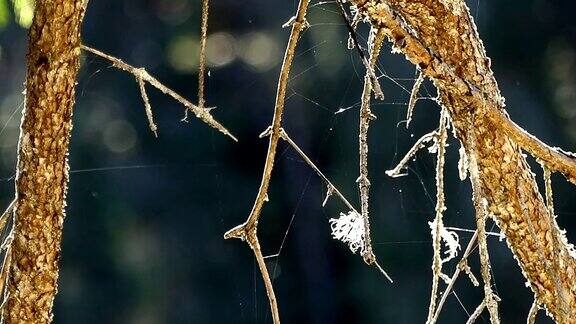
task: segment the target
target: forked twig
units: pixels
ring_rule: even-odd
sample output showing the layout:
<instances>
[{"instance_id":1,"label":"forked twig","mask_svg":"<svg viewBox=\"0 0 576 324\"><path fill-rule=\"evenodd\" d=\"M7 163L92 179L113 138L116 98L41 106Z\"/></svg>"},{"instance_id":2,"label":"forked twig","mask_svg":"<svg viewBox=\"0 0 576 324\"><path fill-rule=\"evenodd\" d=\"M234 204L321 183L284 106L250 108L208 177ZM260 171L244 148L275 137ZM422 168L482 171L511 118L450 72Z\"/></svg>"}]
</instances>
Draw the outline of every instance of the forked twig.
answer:
<instances>
[{"instance_id":1,"label":"forked twig","mask_svg":"<svg viewBox=\"0 0 576 324\"><path fill-rule=\"evenodd\" d=\"M277 149L278 142L280 138L284 106L290 71L295 52L296 47L301 33L307 25L305 18L309 2L309 0L300 0L296 14L290 21L292 27L279 78L275 103L274 112L270 133L269 144L262 179L257 196L251 211L246 221L242 224L237 226L226 232L224 236L226 239L235 238L246 240L254 252L257 259L261 256L260 248L257 235L257 225L263 205L266 200ZM276 324L280 323L278 308L272 284L270 280L268 272L265 266L260 266L260 270L264 281L268 296L273 320Z\"/></svg>"},{"instance_id":2,"label":"forked twig","mask_svg":"<svg viewBox=\"0 0 576 324\"><path fill-rule=\"evenodd\" d=\"M81 45L82 49L107 60L111 62L113 66L132 74L138 80L142 80L147 82L165 94L166 94L175 99L185 107L195 114L195 116L207 124L233 139L235 142L238 139L233 135L223 126L213 118L208 109L201 108L195 105L177 93L160 82L154 77L149 74L144 68L137 68L128 64L117 58L85 45ZM146 102L146 98L142 99Z\"/></svg>"},{"instance_id":3,"label":"forked twig","mask_svg":"<svg viewBox=\"0 0 576 324\"><path fill-rule=\"evenodd\" d=\"M144 104L145 108L145 112L148 120L150 129L154 133L155 137L158 137L157 130L157 126L154 121L153 118L152 108L151 107L147 93L146 94L145 84L144 80L140 77L136 76L136 77Z\"/></svg>"},{"instance_id":4,"label":"forked twig","mask_svg":"<svg viewBox=\"0 0 576 324\"><path fill-rule=\"evenodd\" d=\"M436 310L432 323L436 323L438 319L444 304L451 292L455 283L464 267L466 260L471 253L476 242L478 237L478 231L476 230L470 240L461 259L458 264L451 278L448 283L448 285L443 293L441 298L437 305Z\"/></svg>"}]
</instances>

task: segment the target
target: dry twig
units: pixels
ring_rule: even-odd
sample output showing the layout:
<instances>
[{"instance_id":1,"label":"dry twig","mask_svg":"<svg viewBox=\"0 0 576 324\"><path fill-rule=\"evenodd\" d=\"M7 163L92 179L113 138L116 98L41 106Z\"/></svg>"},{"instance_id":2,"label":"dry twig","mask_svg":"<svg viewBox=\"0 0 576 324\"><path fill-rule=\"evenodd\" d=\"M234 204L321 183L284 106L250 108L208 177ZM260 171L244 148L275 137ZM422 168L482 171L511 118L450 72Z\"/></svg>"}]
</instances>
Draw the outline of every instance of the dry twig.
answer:
<instances>
[{"instance_id":1,"label":"dry twig","mask_svg":"<svg viewBox=\"0 0 576 324\"><path fill-rule=\"evenodd\" d=\"M85 45L81 45L82 49L105 59L111 62L113 66L125 71L134 75L137 81L142 80L147 82L162 92L168 95L176 100L189 110L194 113L197 118L231 138L235 141L238 139L233 135L223 126L213 118L208 109L202 108L192 103L177 93L160 82L152 76L143 68L137 68L130 65L117 58ZM149 121L151 121L151 113L148 115L149 104L146 108ZM144 97L145 91L141 92L146 105L147 97ZM155 133L153 120L150 126L153 132Z\"/></svg>"},{"instance_id":2,"label":"dry twig","mask_svg":"<svg viewBox=\"0 0 576 324\"><path fill-rule=\"evenodd\" d=\"M438 137L436 142L437 148L436 181L436 199L435 218L432 224L433 254L433 261L432 266L433 276L430 303L427 320L427 324L432 323L435 312L437 297L437 293L440 277L442 273L441 242L441 232L444 226L442 217L445 209L444 182L444 171L448 121L447 110L443 108L441 113L438 132Z\"/></svg>"}]
</instances>

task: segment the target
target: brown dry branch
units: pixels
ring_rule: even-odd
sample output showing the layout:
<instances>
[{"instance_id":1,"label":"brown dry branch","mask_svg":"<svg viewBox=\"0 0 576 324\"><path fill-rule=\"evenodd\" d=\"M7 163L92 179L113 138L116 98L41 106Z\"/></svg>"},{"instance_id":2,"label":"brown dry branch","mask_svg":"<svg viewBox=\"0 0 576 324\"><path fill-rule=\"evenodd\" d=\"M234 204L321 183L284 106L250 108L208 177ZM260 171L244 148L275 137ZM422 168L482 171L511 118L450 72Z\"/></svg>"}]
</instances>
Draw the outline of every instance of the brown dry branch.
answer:
<instances>
[{"instance_id":1,"label":"brown dry branch","mask_svg":"<svg viewBox=\"0 0 576 324\"><path fill-rule=\"evenodd\" d=\"M57 289L59 261L61 250L62 227L65 214L64 210L68 179L68 148L72 126L72 117L75 94L76 79L80 64L80 31L86 2L82 0L36 0L33 21L29 31L28 44L25 106L20 131L17 168L15 181L16 199L14 211L13 240L9 248L9 257L4 260L6 281L6 292L2 315L2 323L50 323L53 317L52 308Z\"/></svg>"},{"instance_id":2,"label":"brown dry branch","mask_svg":"<svg viewBox=\"0 0 576 324\"><path fill-rule=\"evenodd\" d=\"M305 18L308 7L309 0L300 0L296 14L290 20L285 26L291 25L291 31L285 53L279 78L273 116L272 124L269 130L270 134L268 147L262 179L256 199L247 220L243 223L226 232L224 236L226 239L237 238L247 242L253 251L258 262L265 286L268 297L273 320L276 324L280 323L280 319L276 300L272 284L267 270L264 263L257 234L257 226L263 205L267 198L267 194L277 151L277 146L281 135L282 119L290 71L296 48L301 33L308 25Z\"/></svg>"},{"instance_id":3,"label":"brown dry branch","mask_svg":"<svg viewBox=\"0 0 576 324\"><path fill-rule=\"evenodd\" d=\"M156 125L153 123L151 110L145 90L143 88L141 80L145 81L163 93L173 98L193 113L197 118L226 135L235 141L238 139L233 135L210 114L210 110L202 107L195 105L177 93L160 82L154 77L149 74L144 68L137 68L128 64L117 58L85 45L81 45L82 49L93 54L110 61L112 65L133 75L139 84L146 110L147 117L149 121L151 130L156 134Z\"/></svg>"},{"instance_id":4,"label":"brown dry branch","mask_svg":"<svg viewBox=\"0 0 576 324\"><path fill-rule=\"evenodd\" d=\"M439 95L449 112L456 136L464 144L467 155L475 153L478 172L478 186L487 204L488 213L494 217L539 302L547 309L549 315L560 324L574 322L573 314L576 309L576 268L575 254L549 212L537 188L535 179L522 153L523 148L544 162L549 169L563 173L570 181L575 182L576 164L570 154L547 146L513 125L504 110L504 101L490 67L490 63L471 16L463 1L457 9L435 0L352 0L351 4L369 20L372 25L386 30L388 39L396 51L404 54L408 60L419 67L424 75L432 81L438 90ZM555 247L552 240L555 235L560 243ZM552 262L557 257L559 266Z\"/></svg>"}]
</instances>

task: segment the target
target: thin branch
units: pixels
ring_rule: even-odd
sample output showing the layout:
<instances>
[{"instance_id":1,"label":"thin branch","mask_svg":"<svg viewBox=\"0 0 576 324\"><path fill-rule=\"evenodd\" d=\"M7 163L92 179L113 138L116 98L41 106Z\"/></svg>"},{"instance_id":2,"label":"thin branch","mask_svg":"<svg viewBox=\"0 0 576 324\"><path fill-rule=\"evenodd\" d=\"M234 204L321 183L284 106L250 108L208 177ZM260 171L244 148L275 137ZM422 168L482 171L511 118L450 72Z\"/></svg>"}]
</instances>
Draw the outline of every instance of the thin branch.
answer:
<instances>
[{"instance_id":1,"label":"thin branch","mask_svg":"<svg viewBox=\"0 0 576 324\"><path fill-rule=\"evenodd\" d=\"M368 132L370 120L374 118L371 112L370 103L373 86L370 75L374 73L373 69L376 63L385 36L384 29L373 29L371 31L371 38L368 43L373 45L370 54L369 65L367 68L364 81L364 87L362 95L362 102L360 110L359 141L359 177L357 181L360 194L361 210L361 214L364 224L364 247L362 250L362 255L364 260L368 265L372 265L375 261L375 257L372 248L371 241L369 215L369 197L370 183L368 175Z\"/></svg>"},{"instance_id":2,"label":"thin branch","mask_svg":"<svg viewBox=\"0 0 576 324\"><path fill-rule=\"evenodd\" d=\"M445 156L447 136L447 110L442 107L438 132L438 137L436 142L437 148L436 181L436 199L435 218L432 227L433 249L433 261L432 266L433 276L431 293L429 311L427 321L428 324L432 323L435 312L439 282L442 271L441 244L441 233L443 226L442 216L445 209L444 182L444 174Z\"/></svg>"},{"instance_id":3,"label":"thin branch","mask_svg":"<svg viewBox=\"0 0 576 324\"><path fill-rule=\"evenodd\" d=\"M484 299L481 303L470 316L466 323L467 324L472 324L476 321L483 311L486 306L486 303Z\"/></svg>"},{"instance_id":4,"label":"thin branch","mask_svg":"<svg viewBox=\"0 0 576 324\"><path fill-rule=\"evenodd\" d=\"M408 105L406 120L406 128L408 129L410 123L412 119L413 113L416 103L418 100L418 94L421 86L424 80L424 74L420 70L417 78L412 88L410 97Z\"/></svg>"},{"instance_id":5,"label":"thin branch","mask_svg":"<svg viewBox=\"0 0 576 324\"><path fill-rule=\"evenodd\" d=\"M153 119L153 113L145 87L145 83L143 79L137 76L136 77L144 104L145 108L145 112L149 123L149 127L152 132L154 133L155 137L158 137L157 129L157 125L155 123Z\"/></svg>"},{"instance_id":6,"label":"thin branch","mask_svg":"<svg viewBox=\"0 0 576 324\"><path fill-rule=\"evenodd\" d=\"M8 299L8 291L9 290L5 289L7 283L8 277L10 271L10 267L12 259L12 246L9 246L6 251L0 272L0 293L2 296L2 302L0 305L0 312L3 316L4 311L4 307Z\"/></svg>"},{"instance_id":7,"label":"thin branch","mask_svg":"<svg viewBox=\"0 0 576 324\"><path fill-rule=\"evenodd\" d=\"M339 197L344 204L352 211L359 213L355 208L340 191L323 173L305 153L301 149L289 136L282 128L281 133L281 138L287 142L301 157L315 172L326 184L333 194Z\"/></svg>"},{"instance_id":8,"label":"thin branch","mask_svg":"<svg viewBox=\"0 0 576 324\"><path fill-rule=\"evenodd\" d=\"M255 232L253 232L253 236L249 236L247 240L250 246L253 251L259 267L260 272L261 272L266 291L268 297L273 320L274 323L280 323L280 319L278 309L277 302L271 279L262 254L258 238Z\"/></svg>"},{"instance_id":9,"label":"thin branch","mask_svg":"<svg viewBox=\"0 0 576 324\"><path fill-rule=\"evenodd\" d=\"M436 323L438 319L444 304L451 292L455 283L464 267L466 260L472 251L477 240L478 236L478 231L475 231L468 244L463 255L456 268L444 292L442 293L440 301L438 303L436 310L435 315L431 323Z\"/></svg>"},{"instance_id":10,"label":"thin branch","mask_svg":"<svg viewBox=\"0 0 576 324\"><path fill-rule=\"evenodd\" d=\"M394 178L404 176L405 174L400 172L406 167L406 165L419 150L423 148L425 144L438 137L438 131L434 131L424 135L418 140L401 160L395 168L386 171L385 173L389 176Z\"/></svg>"},{"instance_id":11,"label":"thin branch","mask_svg":"<svg viewBox=\"0 0 576 324\"><path fill-rule=\"evenodd\" d=\"M204 91L205 83L206 49L207 34L208 20L209 4L209 0L202 0L202 13L201 24L200 47L199 63L198 82L198 106L203 109L205 105Z\"/></svg>"},{"instance_id":12,"label":"thin branch","mask_svg":"<svg viewBox=\"0 0 576 324\"><path fill-rule=\"evenodd\" d=\"M235 141L238 139L233 135L223 126L213 118L208 109L201 108L195 105L177 93L160 82L152 76L143 68L137 68L128 64L117 58L85 45L81 45L82 49L109 61L116 67L134 75L137 80L141 79L147 82L165 94L169 95L195 114L195 116L212 127L218 130L231 138Z\"/></svg>"},{"instance_id":13,"label":"thin branch","mask_svg":"<svg viewBox=\"0 0 576 324\"><path fill-rule=\"evenodd\" d=\"M296 48L301 32L306 28L307 24L305 17L308 8L309 0L300 0L296 14L290 21L292 27L287 47L285 53L278 83L274 112L270 133L269 143L262 179L257 196L251 211L246 221L228 231L224 235L224 239L235 238L246 240L253 250L257 259L260 258L259 265L264 258L258 256L258 251L254 248L259 246L257 238L257 226L263 205L267 199L267 194L277 151L277 147L281 134L282 118L290 71ZM266 285L273 319L275 324L279 324L280 322L276 300L273 293L272 283L270 283L268 271L265 266L260 266L260 270Z\"/></svg>"}]
</instances>

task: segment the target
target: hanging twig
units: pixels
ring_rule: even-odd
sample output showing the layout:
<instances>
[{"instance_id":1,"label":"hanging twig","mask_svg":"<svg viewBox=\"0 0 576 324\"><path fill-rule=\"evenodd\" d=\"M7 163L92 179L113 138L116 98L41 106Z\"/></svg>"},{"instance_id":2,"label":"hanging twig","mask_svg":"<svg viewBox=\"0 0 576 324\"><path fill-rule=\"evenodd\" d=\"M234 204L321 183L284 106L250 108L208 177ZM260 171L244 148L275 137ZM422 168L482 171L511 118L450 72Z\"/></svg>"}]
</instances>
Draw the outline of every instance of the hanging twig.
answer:
<instances>
[{"instance_id":1,"label":"hanging twig","mask_svg":"<svg viewBox=\"0 0 576 324\"><path fill-rule=\"evenodd\" d=\"M371 31L371 39L368 41L371 47L370 57L364 80L364 87L362 95L362 102L360 110L359 141L359 177L357 181L360 194L361 214L364 224L364 247L362 251L364 260L369 266L375 262L375 257L372 249L371 242L369 215L369 197L370 183L368 175L368 131L370 120L374 118L371 112L370 106L370 102L373 86L373 82L371 82L370 75L373 74L373 70L376 63L385 36L384 29L377 29L373 28Z\"/></svg>"},{"instance_id":2,"label":"hanging twig","mask_svg":"<svg viewBox=\"0 0 576 324\"><path fill-rule=\"evenodd\" d=\"M441 232L443 228L443 222L442 218L445 208L444 183L444 174L445 156L447 136L447 123L448 117L446 108L442 108L439 125L437 142L436 140L437 150L436 179L436 199L435 218L432 224L433 254L433 259L432 268L433 276L430 303L427 321L428 324L432 323L435 312L439 280L442 273L441 242Z\"/></svg>"},{"instance_id":3,"label":"hanging twig","mask_svg":"<svg viewBox=\"0 0 576 324\"><path fill-rule=\"evenodd\" d=\"M157 131L157 127L153 119L153 113L145 87L145 83L143 79L137 76L136 75L136 79L138 83L142 98L144 103L145 111L149 124L150 129L154 133L155 137L158 137Z\"/></svg>"},{"instance_id":4,"label":"hanging twig","mask_svg":"<svg viewBox=\"0 0 576 324\"><path fill-rule=\"evenodd\" d=\"M157 79L152 76L143 68L137 68L130 65L117 58L85 45L81 45L82 49L105 59L111 62L113 66L132 74L139 80L140 79L147 82L165 94L169 95L195 114L195 116L212 127L218 130L231 138L235 141L238 139L233 135L223 126L213 118L208 109L201 108L195 105L174 91L158 81ZM147 101L144 97L143 101Z\"/></svg>"}]
</instances>

